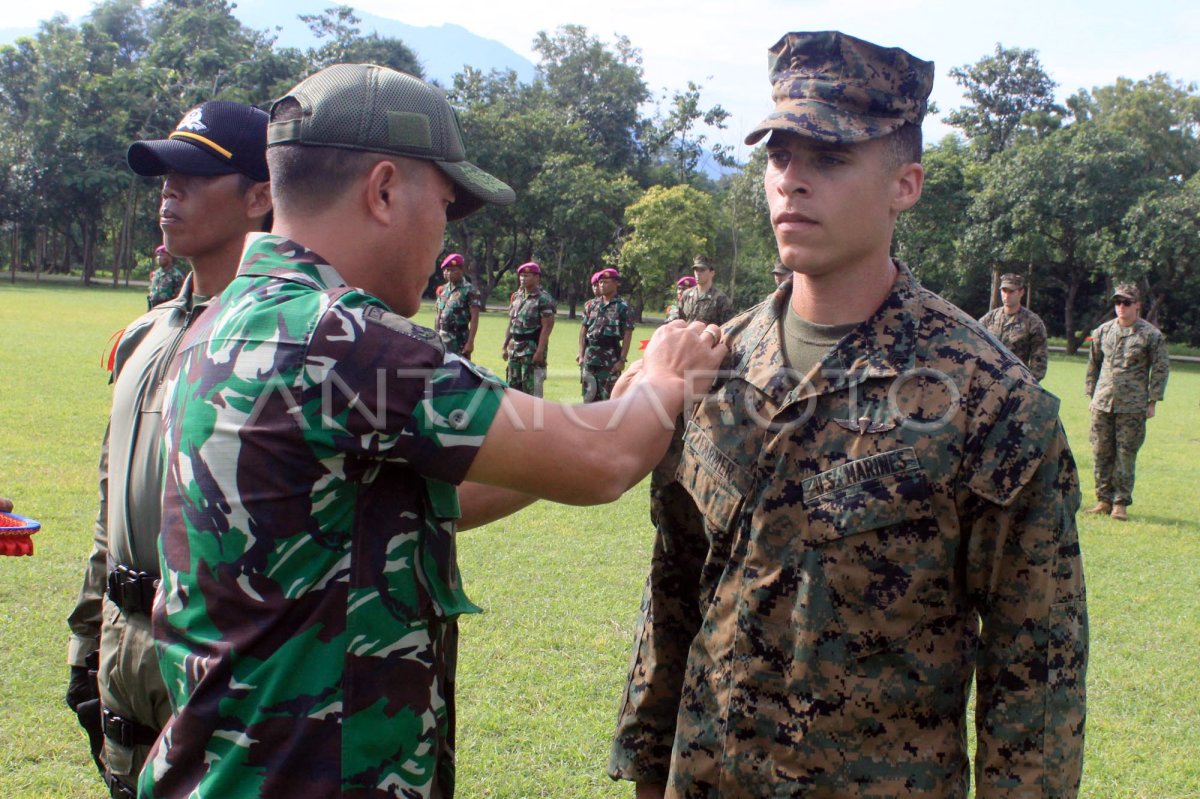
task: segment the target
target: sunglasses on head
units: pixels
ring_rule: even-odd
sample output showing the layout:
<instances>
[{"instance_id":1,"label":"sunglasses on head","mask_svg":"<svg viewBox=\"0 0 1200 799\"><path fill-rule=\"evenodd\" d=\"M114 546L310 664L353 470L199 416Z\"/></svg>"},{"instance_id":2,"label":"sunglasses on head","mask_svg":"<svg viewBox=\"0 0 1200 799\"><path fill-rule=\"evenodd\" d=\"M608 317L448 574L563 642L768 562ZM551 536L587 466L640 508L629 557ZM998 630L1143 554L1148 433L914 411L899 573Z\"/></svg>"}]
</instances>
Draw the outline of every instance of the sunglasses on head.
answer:
<instances>
[{"instance_id":1,"label":"sunglasses on head","mask_svg":"<svg viewBox=\"0 0 1200 799\"><path fill-rule=\"evenodd\" d=\"M1136 303L1132 300L1123 298L1121 299L1114 299L1115 304L1123 307L1127 307Z\"/></svg>"}]
</instances>

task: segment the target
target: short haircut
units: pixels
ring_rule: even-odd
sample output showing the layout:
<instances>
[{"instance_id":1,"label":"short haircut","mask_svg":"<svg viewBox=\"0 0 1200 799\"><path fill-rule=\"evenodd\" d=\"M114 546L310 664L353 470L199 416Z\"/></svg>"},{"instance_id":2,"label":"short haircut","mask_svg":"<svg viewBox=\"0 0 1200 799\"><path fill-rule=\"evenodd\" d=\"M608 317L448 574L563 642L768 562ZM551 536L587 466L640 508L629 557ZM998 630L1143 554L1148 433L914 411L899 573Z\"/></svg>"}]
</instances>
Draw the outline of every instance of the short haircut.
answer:
<instances>
[{"instance_id":1,"label":"short haircut","mask_svg":"<svg viewBox=\"0 0 1200 799\"><path fill-rule=\"evenodd\" d=\"M899 128L882 139L886 147L885 156L891 166L896 167L910 163L920 163L922 158L923 144L922 126L907 122Z\"/></svg>"},{"instance_id":2,"label":"short haircut","mask_svg":"<svg viewBox=\"0 0 1200 799\"><path fill-rule=\"evenodd\" d=\"M374 164L389 157L383 154L331 147L289 144L268 147L267 159L272 181L272 192L275 204L283 208L305 211L312 211L341 196ZM286 98L278 104L272 113L272 122L285 121L299 118L303 113L299 102L292 98Z\"/></svg>"}]
</instances>

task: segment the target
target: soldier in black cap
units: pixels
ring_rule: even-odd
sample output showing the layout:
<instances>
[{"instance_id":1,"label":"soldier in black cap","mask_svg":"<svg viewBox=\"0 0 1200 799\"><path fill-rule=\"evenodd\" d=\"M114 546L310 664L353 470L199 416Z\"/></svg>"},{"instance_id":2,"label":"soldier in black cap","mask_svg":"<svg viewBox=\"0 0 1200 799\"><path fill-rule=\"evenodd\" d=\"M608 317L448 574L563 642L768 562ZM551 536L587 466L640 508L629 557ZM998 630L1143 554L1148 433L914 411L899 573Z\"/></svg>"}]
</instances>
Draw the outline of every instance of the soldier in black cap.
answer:
<instances>
[{"instance_id":1,"label":"soldier in black cap","mask_svg":"<svg viewBox=\"0 0 1200 799\"><path fill-rule=\"evenodd\" d=\"M828 31L787 34L768 51L775 110L748 136L748 145L768 137L764 187L781 260L793 275L762 303L722 327L731 352L717 385L687 417L673 459L659 464L651 484L656 543L610 763L610 775L636 781L639 797L963 798L971 781L966 710L974 679L978 746L974 762L978 797L1074 797L1081 773L1087 640L1082 568L1074 522L1079 486L1054 399L968 315L920 286L909 269L889 256L897 216L918 202L923 184L920 126L933 80L933 65L904 52Z\"/></svg>"},{"instance_id":2,"label":"soldier in black cap","mask_svg":"<svg viewBox=\"0 0 1200 799\"><path fill-rule=\"evenodd\" d=\"M91 736L94 757L102 740L104 750L98 761L113 797L133 797L148 750L171 713L156 654L149 615L159 577L158 538L161 517L163 385L170 360L183 336L213 296L223 290L235 273L246 234L269 227L271 204L266 157L267 113L252 106L226 101L209 101L189 111L166 138L132 143L126 159L137 175L162 178L160 219L165 249L175 256L189 258L193 267L177 296L153 308L125 328L113 358L113 404L100 458L100 503L92 548L78 602L68 621L72 632L68 655L71 673L67 701Z\"/></svg>"}]
</instances>

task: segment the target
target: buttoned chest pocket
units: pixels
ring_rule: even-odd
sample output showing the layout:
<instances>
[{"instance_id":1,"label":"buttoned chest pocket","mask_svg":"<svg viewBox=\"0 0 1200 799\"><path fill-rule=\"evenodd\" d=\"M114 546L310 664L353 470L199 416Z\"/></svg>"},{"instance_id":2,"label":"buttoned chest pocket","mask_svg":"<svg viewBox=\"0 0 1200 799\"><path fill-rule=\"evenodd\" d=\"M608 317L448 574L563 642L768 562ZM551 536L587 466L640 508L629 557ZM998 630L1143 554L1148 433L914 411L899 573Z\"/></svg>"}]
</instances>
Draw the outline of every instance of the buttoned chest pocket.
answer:
<instances>
[{"instance_id":1,"label":"buttoned chest pocket","mask_svg":"<svg viewBox=\"0 0 1200 799\"><path fill-rule=\"evenodd\" d=\"M941 533L932 506L930 482L910 448L854 461L805 481L806 546L799 556L808 584L824 587L809 599L826 610L814 617L832 622L837 630L813 630L816 634L832 632L845 644L847 656L857 658L898 647L902 641L922 631L930 621L946 615L950 600L953 551ZM797 608L798 613L812 613L812 608ZM813 625L813 618L805 618L803 624Z\"/></svg>"}]
</instances>

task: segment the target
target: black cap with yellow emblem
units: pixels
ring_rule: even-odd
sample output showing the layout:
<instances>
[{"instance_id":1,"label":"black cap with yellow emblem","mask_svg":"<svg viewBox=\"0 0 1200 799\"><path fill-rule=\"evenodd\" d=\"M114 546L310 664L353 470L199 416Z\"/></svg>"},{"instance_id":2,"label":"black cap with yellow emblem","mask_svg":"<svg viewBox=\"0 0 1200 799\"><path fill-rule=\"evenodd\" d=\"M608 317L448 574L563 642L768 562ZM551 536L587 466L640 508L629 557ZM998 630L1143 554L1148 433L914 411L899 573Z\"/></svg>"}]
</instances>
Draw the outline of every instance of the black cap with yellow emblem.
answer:
<instances>
[{"instance_id":1,"label":"black cap with yellow emblem","mask_svg":"<svg viewBox=\"0 0 1200 799\"><path fill-rule=\"evenodd\" d=\"M157 176L172 172L191 175L212 176L239 173L257 182L270 180L265 154L268 114L253 106L227 101L209 101L189 111L166 139L134 142L127 151L127 160L133 172L145 176Z\"/></svg>"}]
</instances>

